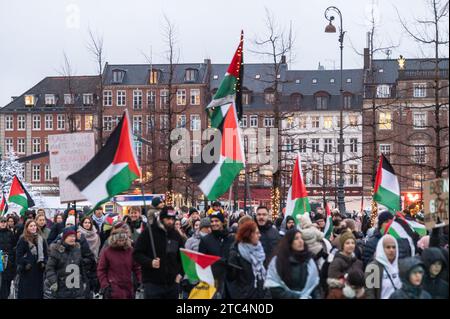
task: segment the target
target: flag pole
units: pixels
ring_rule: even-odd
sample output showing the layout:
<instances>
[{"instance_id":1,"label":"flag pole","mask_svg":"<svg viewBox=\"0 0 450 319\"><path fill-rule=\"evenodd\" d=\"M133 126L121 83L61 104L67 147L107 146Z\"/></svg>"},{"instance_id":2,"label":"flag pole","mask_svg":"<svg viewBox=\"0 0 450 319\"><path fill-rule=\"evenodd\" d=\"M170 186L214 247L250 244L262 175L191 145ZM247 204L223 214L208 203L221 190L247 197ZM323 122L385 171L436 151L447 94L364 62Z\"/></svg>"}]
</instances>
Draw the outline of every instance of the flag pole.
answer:
<instances>
[{"instance_id":1,"label":"flag pole","mask_svg":"<svg viewBox=\"0 0 450 319\"><path fill-rule=\"evenodd\" d=\"M144 215L146 215L148 220L148 225L150 241L152 252L155 260L157 258L152 229L151 227L154 221L154 215L152 216L147 216L147 212L145 198L144 188L142 180L142 178L140 182L141 193L143 201L144 211Z\"/></svg>"}]
</instances>

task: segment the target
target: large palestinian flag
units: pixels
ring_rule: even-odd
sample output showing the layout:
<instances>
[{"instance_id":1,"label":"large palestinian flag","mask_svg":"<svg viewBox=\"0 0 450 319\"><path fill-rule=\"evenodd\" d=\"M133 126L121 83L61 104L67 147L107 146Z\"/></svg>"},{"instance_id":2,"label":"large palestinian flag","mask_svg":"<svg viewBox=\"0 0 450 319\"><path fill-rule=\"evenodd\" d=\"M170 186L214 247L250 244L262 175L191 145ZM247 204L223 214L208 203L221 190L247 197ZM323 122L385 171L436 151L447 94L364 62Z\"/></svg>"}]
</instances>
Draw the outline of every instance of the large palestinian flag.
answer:
<instances>
[{"instance_id":1,"label":"large palestinian flag","mask_svg":"<svg viewBox=\"0 0 450 319\"><path fill-rule=\"evenodd\" d=\"M305 184L303 180L303 176L302 171L300 154L298 154L294 167L292 177L292 183L289 189L287 199L286 211L285 216L293 215L296 225L298 222L297 216L308 212L311 210Z\"/></svg>"},{"instance_id":2,"label":"large palestinian flag","mask_svg":"<svg viewBox=\"0 0 450 319\"><path fill-rule=\"evenodd\" d=\"M180 248L181 258L184 271L190 282L193 283L200 281L204 282L214 287L214 277L212 272L211 265L220 259L219 256L208 255L194 251L186 249Z\"/></svg>"},{"instance_id":3,"label":"large palestinian flag","mask_svg":"<svg viewBox=\"0 0 450 319\"><path fill-rule=\"evenodd\" d=\"M220 133L219 139L220 153L218 148L214 148L211 160L206 160L202 156L201 163L196 162L186 171L198 185L208 200L216 200L226 192L245 165L245 158L236 107L236 88L239 80L242 76L241 68L242 50L243 41L241 36L241 40L238 48L229 67L226 75L212 101L206 108L213 108L210 113L211 127L218 129Z\"/></svg>"},{"instance_id":4,"label":"large palestinian flag","mask_svg":"<svg viewBox=\"0 0 450 319\"><path fill-rule=\"evenodd\" d=\"M383 235L387 233L391 235L397 239L403 238L408 240L410 247L411 251L411 255L414 256L415 254L415 242L418 238L419 235L413 230L409 224L401 215L397 214L394 218L387 223L383 229L380 229L381 234Z\"/></svg>"},{"instance_id":5,"label":"large palestinian flag","mask_svg":"<svg viewBox=\"0 0 450 319\"><path fill-rule=\"evenodd\" d=\"M32 198L16 175L14 175L9 194L8 198L8 202L10 203L14 203L21 207L20 211L20 215L23 216L28 208L35 206L35 204Z\"/></svg>"},{"instance_id":6,"label":"large palestinian flag","mask_svg":"<svg viewBox=\"0 0 450 319\"><path fill-rule=\"evenodd\" d=\"M238 119L240 120L242 116L242 95L241 88L243 80L243 31L242 31L239 45L223 79L219 87L212 100L206 108L210 110L211 127L218 128L223 119L223 115L220 107L227 104L232 103L235 105Z\"/></svg>"},{"instance_id":7,"label":"large palestinian flag","mask_svg":"<svg viewBox=\"0 0 450 319\"><path fill-rule=\"evenodd\" d=\"M6 214L8 210L8 204L4 195L3 193L0 201L0 216L2 216Z\"/></svg>"},{"instance_id":8,"label":"large palestinian flag","mask_svg":"<svg viewBox=\"0 0 450 319\"><path fill-rule=\"evenodd\" d=\"M126 109L121 120L109 137L106 143L100 151L81 169L68 177L76 186L80 191L93 205L97 206L107 201L112 197L129 189L133 181L140 177L141 173L135 153L128 114Z\"/></svg>"},{"instance_id":9,"label":"large palestinian flag","mask_svg":"<svg viewBox=\"0 0 450 319\"><path fill-rule=\"evenodd\" d=\"M330 239L331 235L333 232L333 227L334 229L333 222L331 212L329 208L328 203L325 203L326 218L326 222L324 230L324 236L326 239Z\"/></svg>"},{"instance_id":10,"label":"large palestinian flag","mask_svg":"<svg viewBox=\"0 0 450 319\"><path fill-rule=\"evenodd\" d=\"M401 210L400 189L399 183L396 175L393 168L383 154L380 157L380 161L378 166L374 189L373 199L380 204L386 206L388 210L394 213Z\"/></svg>"}]
</instances>

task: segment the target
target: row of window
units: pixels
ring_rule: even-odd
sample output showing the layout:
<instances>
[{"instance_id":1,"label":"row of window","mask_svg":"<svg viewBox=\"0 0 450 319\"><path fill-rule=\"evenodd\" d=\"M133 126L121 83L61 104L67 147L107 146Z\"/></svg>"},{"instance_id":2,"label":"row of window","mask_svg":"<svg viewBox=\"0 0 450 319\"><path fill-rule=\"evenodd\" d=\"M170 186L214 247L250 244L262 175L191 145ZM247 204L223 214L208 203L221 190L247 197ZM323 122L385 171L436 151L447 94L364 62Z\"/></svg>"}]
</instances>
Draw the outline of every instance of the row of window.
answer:
<instances>
[{"instance_id":1,"label":"row of window","mask_svg":"<svg viewBox=\"0 0 450 319\"><path fill-rule=\"evenodd\" d=\"M330 129L335 127L339 127L339 117L333 121L333 116L327 116L324 117L320 116L313 116L309 117L305 116L298 117L290 117L286 120L282 120L282 125L284 128L291 129L322 128ZM258 128L258 115L243 115L243 116L239 125L243 128L249 127L254 128ZM346 118L347 118L349 127L358 127L358 115L348 115L348 117L344 116L344 126L347 125ZM264 116L264 127L269 128L274 126L274 117Z\"/></svg>"},{"instance_id":2,"label":"row of window","mask_svg":"<svg viewBox=\"0 0 450 319\"><path fill-rule=\"evenodd\" d=\"M413 97L416 98L423 98L427 97L427 83L414 83L413 86ZM386 84L382 84L377 86L376 95L379 98L390 98L392 94L391 91L391 86Z\"/></svg>"},{"instance_id":3,"label":"row of window","mask_svg":"<svg viewBox=\"0 0 450 319\"><path fill-rule=\"evenodd\" d=\"M149 84L157 84L161 82L162 78L162 71L157 69L152 69L149 73ZM185 70L184 81L187 82L194 82L197 80L198 76L198 70L196 69L187 69ZM122 83L124 78L126 74L126 70L116 69L112 71L112 75L113 77L112 82L118 84L118 83Z\"/></svg>"},{"instance_id":4,"label":"row of window","mask_svg":"<svg viewBox=\"0 0 450 319\"><path fill-rule=\"evenodd\" d=\"M393 126L392 119L392 112L388 111L383 111L379 112L379 119L378 126L380 130L391 130ZM425 129L427 126L427 113L425 112L414 112L413 115L413 128L416 129Z\"/></svg>"},{"instance_id":5,"label":"row of window","mask_svg":"<svg viewBox=\"0 0 450 319\"><path fill-rule=\"evenodd\" d=\"M47 114L43 116L44 122L44 130L52 130L56 127L56 130L65 130L66 126L67 115L61 114L56 115L56 126L54 121L55 117L53 114ZM42 129L42 116L38 114L32 115L32 130L37 131ZM26 115L17 115L17 131L26 131ZM13 115L5 115L5 131L14 131L14 119ZM93 115L84 115L85 119L85 130L92 130L93 126ZM81 130L81 115L74 115L74 125L77 130Z\"/></svg>"},{"instance_id":6,"label":"row of window","mask_svg":"<svg viewBox=\"0 0 450 319\"><path fill-rule=\"evenodd\" d=\"M82 99L83 105L90 106L94 104L94 95L91 93L84 93L86 94L82 94ZM55 94L45 94L44 99L45 105L50 105L48 106L56 105L57 103L57 95ZM34 106L36 102L36 96L34 95L25 95L25 105L28 106ZM73 94L64 94L64 103L65 105L69 105L74 104L75 99L75 95Z\"/></svg>"},{"instance_id":7,"label":"row of window","mask_svg":"<svg viewBox=\"0 0 450 319\"><path fill-rule=\"evenodd\" d=\"M413 154L413 158L414 163L419 164L425 164L427 161L426 150L426 146L424 145L415 145L414 147ZM379 152L383 154L387 157L389 158L391 153L391 144L380 144L379 147Z\"/></svg>"},{"instance_id":8,"label":"row of window","mask_svg":"<svg viewBox=\"0 0 450 319\"><path fill-rule=\"evenodd\" d=\"M313 138L309 140L304 138L297 139L291 138L286 138L283 145L283 150L287 152L294 152L298 150L301 153L317 153L321 152L321 146L320 139L316 138ZM324 138L322 143L323 153L333 153L338 151L337 147L339 143L338 139L334 140L337 142L333 144L334 139L330 138ZM358 138L350 138L348 145L344 145L344 153L346 150L346 146L350 147L349 148L348 152L354 153L358 153Z\"/></svg>"},{"instance_id":9,"label":"row of window","mask_svg":"<svg viewBox=\"0 0 450 319\"><path fill-rule=\"evenodd\" d=\"M10 151L14 151L18 153L16 154L25 154L26 152L26 139L24 138L17 138L17 143L15 148L14 146L14 142L12 138L5 138L5 148L7 152ZM47 138L43 139L44 141L44 147L42 151L41 145L42 147L42 142L41 138L32 138L32 154L36 154L40 153L44 151L48 151L48 140Z\"/></svg>"},{"instance_id":10,"label":"row of window","mask_svg":"<svg viewBox=\"0 0 450 319\"><path fill-rule=\"evenodd\" d=\"M120 120L121 116L103 116L103 129L106 131L111 131L117 125ZM132 127L134 133L143 133L143 115L134 115L132 119ZM190 131L200 131L201 127L201 118L199 114L190 114ZM159 115L159 129L164 130L169 129L169 117L166 113L165 115ZM155 115L146 115L147 133L155 129ZM176 128L186 128L187 122L186 115L176 115Z\"/></svg>"},{"instance_id":11,"label":"row of window","mask_svg":"<svg viewBox=\"0 0 450 319\"><path fill-rule=\"evenodd\" d=\"M144 100L143 91L141 90L133 90L133 109L142 109ZM125 90L116 90L116 106L122 107L126 107L127 91ZM189 89L189 101L190 105L200 105L200 89ZM176 105L187 105L187 89L178 89L176 92ZM156 90L146 90L146 105L150 108L155 108L156 104ZM163 88L160 92L160 107L163 108L167 107L169 104L169 90ZM113 90L105 90L103 93L103 106L113 106Z\"/></svg>"}]
</instances>

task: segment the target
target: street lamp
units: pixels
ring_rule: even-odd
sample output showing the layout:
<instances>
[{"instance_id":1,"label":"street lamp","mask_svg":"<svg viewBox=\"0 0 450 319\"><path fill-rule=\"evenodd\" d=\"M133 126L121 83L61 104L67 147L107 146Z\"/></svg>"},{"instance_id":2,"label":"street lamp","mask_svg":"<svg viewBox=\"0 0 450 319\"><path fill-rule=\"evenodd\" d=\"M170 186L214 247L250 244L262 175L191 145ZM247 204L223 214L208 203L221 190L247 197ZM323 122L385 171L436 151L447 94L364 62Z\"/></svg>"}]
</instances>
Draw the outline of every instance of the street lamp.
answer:
<instances>
[{"instance_id":1,"label":"street lamp","mask_svg":"<svg viewBox=\"0 0 450 319\"><path fill-rule=\"evenodd\" d=\"M340 117L339 121L340 125L339 130L339 170L338 193L338 204L339 210L341 214L345 214L345 203L344 180L343 153L344 149L343 130L343 109L344 105L343 92L343 44L345 31L343 31L342 15L340 10L336 6L331 6L326 9L324 13L325 17L329 22L325 29L325 33L336 33L336 28L333 24L334 16L329 14L334 12L338 14L340 21L339 32L340 56Z\"/></svg>"}]
</instances>

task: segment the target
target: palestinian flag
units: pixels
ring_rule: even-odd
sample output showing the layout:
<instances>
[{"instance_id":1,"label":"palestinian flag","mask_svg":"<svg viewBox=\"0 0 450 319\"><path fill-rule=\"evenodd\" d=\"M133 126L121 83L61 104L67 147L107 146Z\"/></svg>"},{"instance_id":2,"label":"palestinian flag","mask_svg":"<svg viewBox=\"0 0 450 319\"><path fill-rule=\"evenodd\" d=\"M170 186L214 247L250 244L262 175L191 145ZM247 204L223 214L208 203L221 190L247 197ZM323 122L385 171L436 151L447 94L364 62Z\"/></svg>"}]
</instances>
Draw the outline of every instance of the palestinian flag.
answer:
<instances>
[{"instance_id":1,"label":"palestinian flag","mask_svg":"<svg viewBox=\"0 0 450 319\"><path fill-rule=\"evenodd\" d=\"M22 207L20 211L20 215L23 216L28 208L35 206L35 204L32 198L16 175L14 175L12 183L10 189L8 200L9 203L14 203L21 207Z\"/></svg>"},{"instance_id":2,"label":"palestinian flag","mask_svg":"<svg viewBox=\"0 0 450 319\"><path fill-rule=\"evenodd\" d=\"M404 238L402 239L407 239L410 245L412 256L416 255L415 254L415 248L414 239L418 239L418 234L414 232L414 231L409 225L403 217L396 216L396 217L387 223L384 228L380 230L381 234L383 235L387 233L391 235L397 239Z\"/></svg>"},{"instance_id":3,"label":"palestinian flag","mask_svg":"<svg viewBox=\"0 0 450 319\"><path fill-rule=\"evenodd\" d=\"M107 201L114 196L128 190L134 180L140 178L141 173L135 153L128 114L126 109L121 120L109 137L106 143L100 151L82 168L68 177L88 200L96 207Z\"/></svg>"},{"instance_id":4,"label":"palestinian flag","mask_svg":"<svg viewBox=\"0 0 450 319\"><path fill-rule=\"evenodd\" d=\"M8 210L8 205L5 197L3 193L0 203L0 216L2 216L6 214Z\"/></svg>"},{"instance_id":5,"label":"palestinian flag","mask_svg":"<svg viewBox=\"0 0 450 319\"><path fill-rule=\"evenodd\" d=\"M324 237L329 240L333 231L333 224L331 212L329 208L328 203L325 203L326 218L326 222L324 230Z\"/></svg>"},{"instance_id":6,"label":"palestinian flag","mask_svg":"<svg viewBox=\"0 0 450 319\"><path fill-rule=\"evenodd\" d=\"M209 284L210 286L214 286L214 279L211 267L220 257L216 256L203 254L198 252L186 249L180 248L181 257L183 268L187 277L191 283L195 283L199 281Z\"/></svg>"},{"instance_id":7,"label":"palestinian flag","mask_svg":"<svg viewBox=\"0 0 450 319\"><path fill-rule=\"evenodd\" d=\"M218 128L223 119L223 115L220 107L231 103L235 104L239 121L242 116L242 94L241 89L243 77L243 31L241 31L241 37L239 45L223 79L219 87L212 100L206 108L213 110L210 113L211 127Z\"/></svg>"},{"instance_id":8,"label":"palestinian flag","mask_svg":"<svg viewBox=\"0 0 450 319\"><path fill-rule=\"evenodd\" d=\"M405 220L414 231L421 237L427 235L427 230L425 226L415 221L411 220L406 220L405 218Z\"/></svg>"},{"instance_id":9,"label":"palestinian flag","mask_svg":"<svg viewBox=\"0 0 450 319\"><path fill-rule=\"evenodd\" d=\"M296 225L298 222L297 216L305 214L311 210L307 193L306 187L303 180L303 176L302 172L300 154L298 154L294 167L293 171L292 180L292 184L288 192L286 210L285 216L293 215Z\"/></svg>"},{"instance_id":10,"label":"palestinian flag","mask_svg":"<svg viewBox=\"0 0 450 319\"><path fill-rule=\"evenodd\" d=\"M401 210L400 187L397 177L395 174L394 170L384 155L382 154L380 157L380 161L378 167L375 183L373 199L380 204L385 206L394 214L396 212Z\"/></svg>"}]
</instances>

